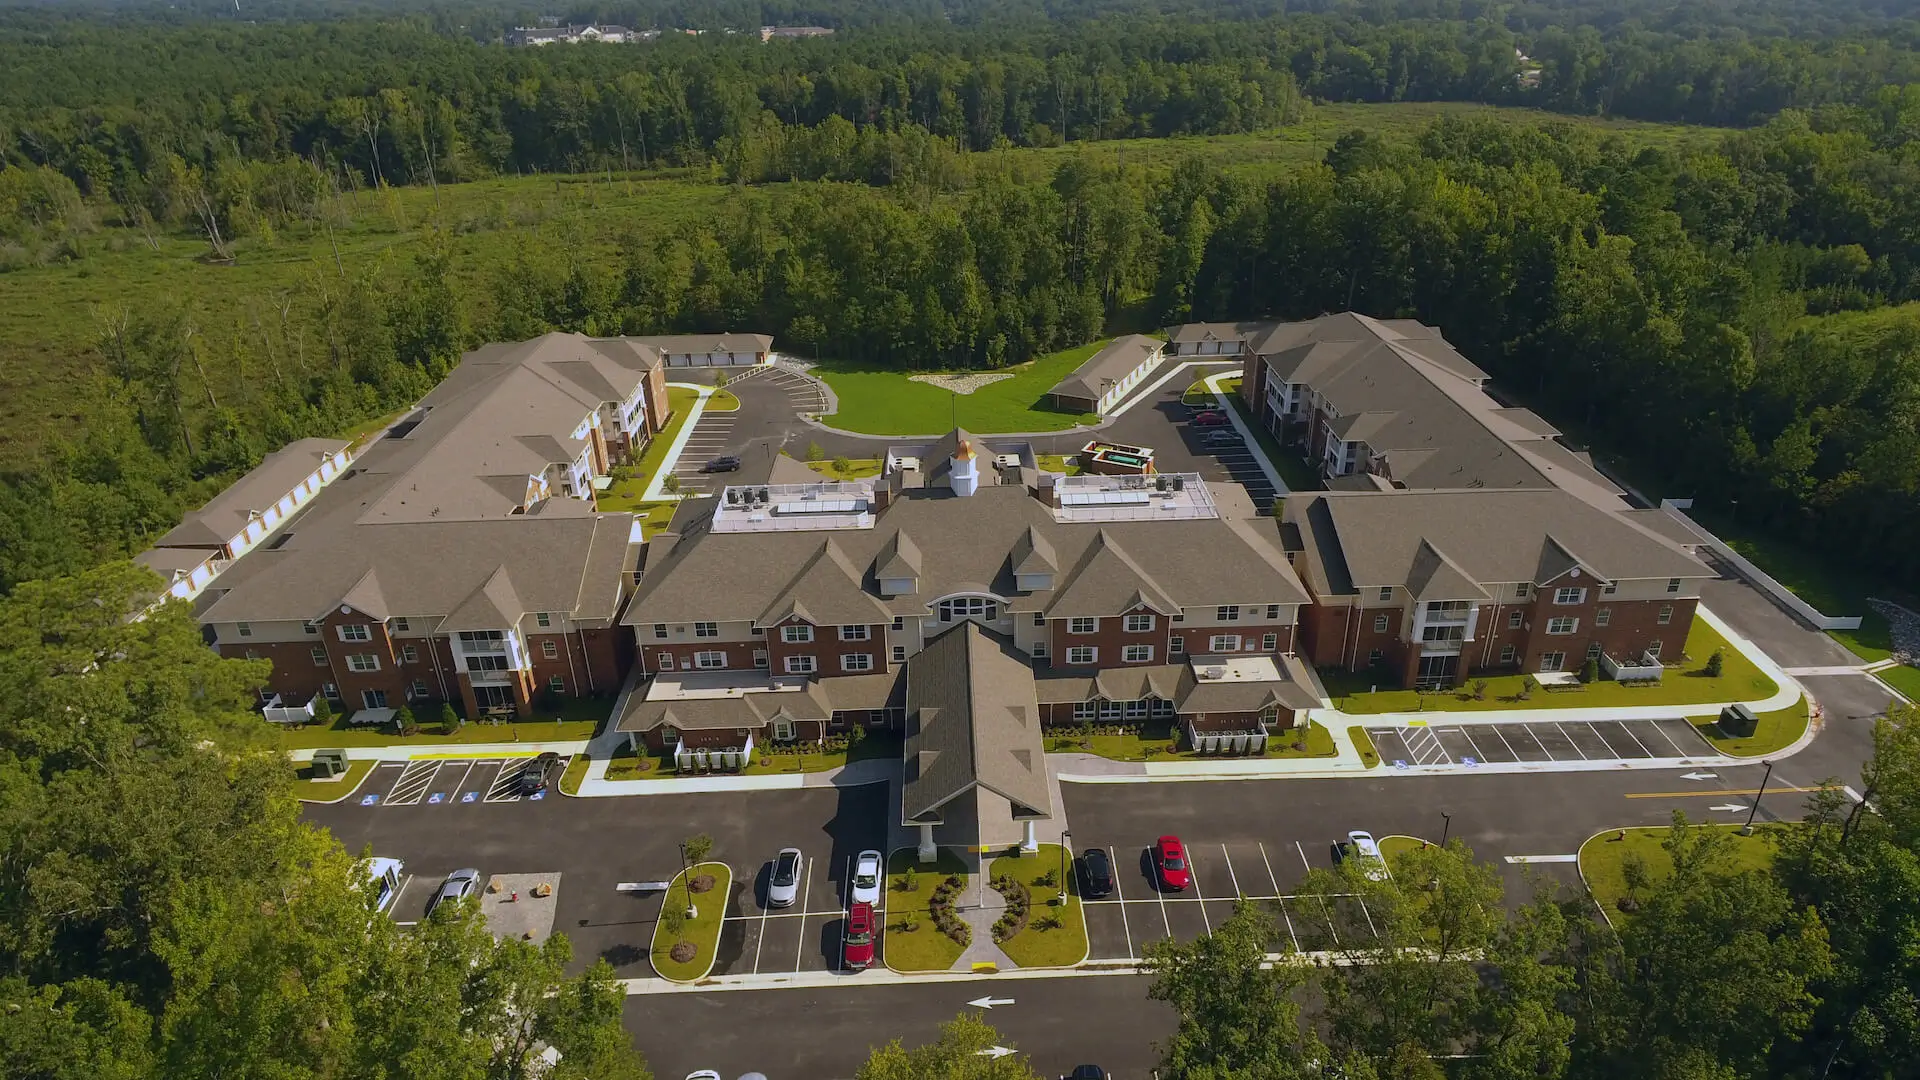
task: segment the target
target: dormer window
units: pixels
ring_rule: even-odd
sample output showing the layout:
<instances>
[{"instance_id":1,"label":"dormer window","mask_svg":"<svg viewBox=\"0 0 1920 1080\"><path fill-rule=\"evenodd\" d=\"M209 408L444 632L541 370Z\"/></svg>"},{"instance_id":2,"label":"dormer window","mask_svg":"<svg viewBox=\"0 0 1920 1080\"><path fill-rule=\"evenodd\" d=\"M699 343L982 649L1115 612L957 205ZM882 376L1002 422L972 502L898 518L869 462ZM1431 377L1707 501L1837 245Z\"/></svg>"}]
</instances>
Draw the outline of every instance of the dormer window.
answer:
<instances>
[{"instance_id":1,"label":"dormer window","mask_svg":"<svg viewBox=\"0 0 1920 1080\"><path fill-rule=\"evenodd\" d=\"M945 598L938 603L937 610L941 623L952 622L958 619L980 619L986 621L996 621L999 617L999 604L990 598L974 596Z\"/></svg>"}]
</instances>

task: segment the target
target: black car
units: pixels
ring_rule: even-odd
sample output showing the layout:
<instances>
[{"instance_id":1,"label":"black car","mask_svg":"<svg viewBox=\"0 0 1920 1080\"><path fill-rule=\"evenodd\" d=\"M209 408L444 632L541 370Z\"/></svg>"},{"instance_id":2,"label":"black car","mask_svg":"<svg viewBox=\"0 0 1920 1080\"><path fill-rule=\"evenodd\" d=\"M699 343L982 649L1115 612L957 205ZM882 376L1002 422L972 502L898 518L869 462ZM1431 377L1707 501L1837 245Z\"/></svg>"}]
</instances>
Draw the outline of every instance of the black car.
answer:
<instances>
[{"instance_id":1,"label":"black car","mask_svg":"<svg viewBox=\"0 0 1920 1080\"><path fill-rule=\"evenodd\" d=\"M737 471L741 468L741 460L738 456L726 455L712 459L703 466L703 472L710 473L730 472Z\"/></svg>"},{"instance_id":2,"label":"black car","mask_svg":"<svg viewBox=\"0 0 1920 1080\"><path fill-rule=\"evenodd\" d=\"M518 776L518 789L520 794L529 795L544 791L548 788L559 766L559 754L552 752L543 752L525 766Z\"/></svg>"},{"instance_id":3,"label":"black car","mask_svg":"<svg viewBox=\"0 0 1920 1080\"><path fill-rule=\"evenodd\" d=\"M1098 1065L1085 1064L1076 1067L1064 1080L1108 1080L1108 1073Z\"/></svg>"},{"instance_id":4,"label":"black car","mask_svg":"<svg viewBox=\"0 0 1920 1080\"><path fill-rule=\"evenodd\" d=\"M1107 896L1113 889L1113 880L1110 861L1105 850L1098 848L1089 848L1082 854L1081 861L1082 895L1087 898L1097 898Z\"/></svg>"}]
</instances>

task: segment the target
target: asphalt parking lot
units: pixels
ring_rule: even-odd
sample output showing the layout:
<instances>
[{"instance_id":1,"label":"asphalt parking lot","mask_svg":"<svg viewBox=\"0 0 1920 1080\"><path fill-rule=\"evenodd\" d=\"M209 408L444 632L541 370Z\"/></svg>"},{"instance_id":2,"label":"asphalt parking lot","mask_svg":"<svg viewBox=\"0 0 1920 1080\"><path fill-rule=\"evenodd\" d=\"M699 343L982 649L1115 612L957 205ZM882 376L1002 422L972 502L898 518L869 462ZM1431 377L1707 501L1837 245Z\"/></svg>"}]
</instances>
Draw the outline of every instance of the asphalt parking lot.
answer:
<instances>
[{"instance_id":1,"label":"asphalt parking lot","mask_svg":"<svg viewBox=\"0 0 1920 1080\"><path fill-rule=\"evenodd\" d=\"M1211 444L1206 440L1211 432L1234 432L1233 426L1204 427L1192 424L1192 416L1207 409L1189 407L1180 400L1188 385L1207 374L1235 368L1235 364L1221 367L1189 368L1167 383L1149 400L1143 401L1101 430L1100 438L1149 447L1155 450L1155 468L1162 473L1182 472L1197 473L1211 481L1229 481L1243 485L1261 510L1269 506L1277 492L1254 457L1255 449L1240 439Z\"/></svg>"},{"instance_id":2,"label":"asphalt parking lot","mask_svg":"<svg viewBox=\"0 0 1920 1080\"><path fill-rule=\"evenodd\" d=\"M617 891L619 883L668 880L681 868L680 841L702 831L714 838L713 858L728 863L736 880L714 970L720 972L834 970L839 962L839 930L849 865L858 851L887 846L887 784L758 792L690 793L663 799L577 799L551 793L542 800L428 802L430 795L397 808L360 802L363 793L385 794L410 766L379 768L354 797L330 805L307 805L304 816L330 830L351 851L401 859L414 879L393 911L401 922L418 918L406 912L454 869L473 866L485 876L508 873L563 873L566 887L559 892L555 929L571 939L575 972L604 957L622 979L652 976L647 956L662 895ZM806 854L805 902L786 912L763 911L769 859L789 845ZM460 794L498 780L476 764ZM465 765L443 764L441 773L451 778Z\"/></svg>"},{"instance_id":3,"label":"asphalt parking lot","mask_svg":"<svg viewBox=\"0 0 1920 1080\"><path fill-rule=\"evenodd\" d=\"M553 795L549 790L524 796L519 789L521 774L536 757L530 753L524 755L477 758L432 758L401 762L382 762L346 801L364 808L453 808L485 803L539 802ZM571 756L561 755L559 768L563 771Z\"/></svg>"},{"instance_id":4,"label":"asphalt parking lot","mask_svg":"<svg viewBox=\"0 0 1920 1080\"><path fill-rule=\"evenodd\" d=\"M1441 764L1477 765L1522 762L1603 762L1644 761L1648 759L1718 757L1718 752L1683 718L1661 720L1508 722L1367 727L1367 731L1384 763L1395 768Z\"/></svg>"}]
</instances>

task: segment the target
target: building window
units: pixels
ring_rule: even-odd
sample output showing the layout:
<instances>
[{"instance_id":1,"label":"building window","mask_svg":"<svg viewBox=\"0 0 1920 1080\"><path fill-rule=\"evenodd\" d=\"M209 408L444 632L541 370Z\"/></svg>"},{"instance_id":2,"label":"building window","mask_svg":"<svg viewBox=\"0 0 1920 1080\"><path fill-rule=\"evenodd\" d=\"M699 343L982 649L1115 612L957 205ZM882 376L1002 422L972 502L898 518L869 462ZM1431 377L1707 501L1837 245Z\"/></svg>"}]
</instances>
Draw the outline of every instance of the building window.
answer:
<instances>
[{"instance_id":1,"label":"building window","mask_svg":"<svg viewBox=\"0 0 1920 1080\"><path fill-rule=\"evenodd\" d=\"M1671 594L1680 592L1681 582L1681 578L1669 578L1666 588L1666 592Z\"/></svg>"},{"instance_id":2,"label":"building window","mask_svg":"<svg viewBox=\"0 0 1920 1080\"><path fill-rule=\"evenodd\" d=\"M768 653L764 650L754 650L753 655L754 668L763 669L769 667L769 662Z\"/></svg>"},{"instance_id":3,"label":"building window","mask_svg":"<svg viewBox=\"0 0 1920 1080\"><path fill-rule=\"evenodd\" d=\"M671 725L662 725L659 729L661 738L664 743L672 743L678 741L679 735L677 728Z\"/></svg>"},{"instance_id":4,"label":"building window","mask_svg":"<svg viewBox=\"0 0 1920 1080\"><path fill-rule=\"evenodd\" d=\"M1046 622L1044 612L1033 612L1032 620L1033 626L1044 626Z\"/></svg>"},{"instance_id":5,"label":"building window","mask_svg":"<svg viewBox=\"0 0 1920 1080\"><path fill-rule=\"evenodd\" d=\"M1600 608L1595 613L1594 626L1603 628L1609 625L1611 612L1610 608Z\"/></svg>"},{"instance_id":6,"label":"building window","mask_svg":"<svg viewBox=\"0 0 1920 1080\"><path fill-rule=\"evenodd\" d=\"M700 651L693 654L694 668L703 670L724 669L727 665L727 654L723 651Z\"/></svg>"},{"instance_id":7,"label":"building window","mask_svg":"<svg viewBox=\"0 0 1920 1080\"><path fill-rule=\"evenodd\" d=\"M896 663L904 662L906 659L906 647L903 645L894 645L892 648L892 660ZM1036 646L1034 656L1045 656L1044 644Z\"/></svg>"},{"instance_id":8,"label":"building window","mask_svg":"<svg viewBox=\"0 0 1920 1080\"><path fill-rule=\"evenodd\" d=\"M1576 633L1579 621L1577 617L1555 617L1548 620L1547 631L1548 635L1567 635Z\"/></svg>"},{"instance_id":9,"label":"building window","mask_svg":"<svg viewBox=\"0 0 1920 1080\"><path fill-rule=\"evenodd\" d=\"M675 669L675 660L672 653L663 651L657 654L657 660L656 669L660 671L670 671Z\"/></svg>"},{"instance_id":10,"label":"building window","mask_svg":"<svg viewBox=\"0 0 1920 1080\"><path fill-rule=\"evenodd\" d=\"M1515 587L1515 596L1521 599L1526 599L1530 595L1531 585L1529 582L1518 582Z\"/></svg>"},{"instance_id":11,"label":"building window","mask_svg":"<svg viewBox=\"0 0 1920 1080\"><path fill-rule=\"evenodd\" d=\"M865 641L870 639L870 626L863 624L843 625L839 627L839 638L843 641Z\"/></svg>"},{"instance_id":12,"label":"building window","mask_svg":"<svg viewBox=\"0 0 1920 1080\"><path fill-rule=\"evenodd\" d=\"M257 660L260 658L256 650L245 650L245 659L250 660Z\"/></svg>"},{"instance_id":13,"label":"building window","mask_svg":"<svg viewBox=\"0 0 1920 1080\"><path fill-rule=\"evenodd\" d=\"M323 647L314 647L311 651L311 655L314 666L319 667L324 667L328 666L328 657Z\"/></svg>"},{"instance_id":14,"label":"building window","mask_svg":"<svg viewBox=\"0 0 1920 1080\"><path fill-rule=\"evenodd\" d=\"M1662 643L1659 639L1655 639L1649 642L1645 650L1645 654L1649 657L1658 660L1661 654L1662 648Z\"/></svg>"},{"instance_id":15,"label":"building window","mask_svg":"<svg viewBox=\"0 0 1920 1080\"><path fill-rule=\"evenodd\" d=\"M1277 724L1278 710L1276 706L1266 706L1259 711L1259 720L1263 728L1271 728Z\"/></svg>"},{"instance_id":16,"label":"building window","mask_svg":"<svg viewBox=\"0 0 1920 1080\"><path fill-rule=\"evenodd\" d=\"M1390 617L1386 614L1379 614L1374 617L1373 624L1373 631L1376 633L1386 633L1389 627Z\"/></svg>"},{"instance_id":17,"label":"building window","mask_svg":"<svg viewBox=\"0 0 1920 1080\"><path fill-rule=\"evenodd\" d=\"M1225 622L1238 621L1240 617L1240 609L1238 605L1223 605L1216 608L1216 621Z\"/></svg>"},{"instance_id":18,"label":"building window","mask_svg":"<svg viewBox=\"0 0 1920 1080\"><path fill-rule=\"evenodd\" d=\"M1280 609L1281 605L1275 604L1268 604L1265 617L1269 620L1276 620L1280 618Z\"/></svg>"},{"instance_id":19,"label":"building window","mask_svg":"<svg viewBox=\"0 0 1920 1080\"><path fill-rule=\"evenodd\" d=\"M1278 647L1278 637L1277 633L1268 633L1263 635L1262 640L1262 650L1268 652L1276 651Z\"/></svg>"},{"instance_id":20,"label":"building window","mask_svg":"<svg viewBox=\"0 0 1920 1080\"><path fill-rule=\"evenodd\" d=\"M1124 702L1124 718L1129 719L1145 719L1149 713L1149 704L1145 699Z\"/></svg>"},{"instance_id":21,"label":"building window","mask_svg":"<svg viewBox=\"0 0 1920 1080\"><path fill-rule=\"evenodd\" d=\"M1611 596L1617 594L1617 583L1609 582L1602 585L1600 591L1602 596Z\"/></svg>"},{"instance_id":22,"label":"building window","mask_svg":"<svg viewBox=\"0 0 1920 1080\"><path fill-rule=\"evenodd\" d=\"M1168 647L1170 656L1176 656L1185 654L1185 639L1181 636L1174 636L1169 639Z\"/></svg>"},{"instance_id":23,"label":"building window","mask_svg":"<svg viewBox=\"0 0 1920 1080\"><path fill-rule=\"evenodd\" d=\"M905 618L897 615L892 618L891 629L895 631L903 631L905 626Z\"/></svg>"},{"instance_id":24,"label":"building window","mask_svg":"<svg viewBox=\"0 0 1920 1080\"><path fill-rule=\"evenodd\" d=\"M810 643L813 639L813 626L805 624L786 625L782 629L782 640L787 643Z\"/></svg>"},{"instance_id":25,"label":"building window","mask_svg":"<svg viewBox=\"0 0 1920 1080\"><path fill-rule=\"evenodd\" d=\"M816 659L810 654L784 657L784 666L787 674L813 674L816 670Z\"/></svg>"},{"instance_id":26,"label":"building window","mask_svg":"<svg viewBox=\"0 0 1920 1080\"><path fill-rule=\"evenodd\" d=\"M387 707L387 695L385 690L369 689L362 691L363 707L370 709Z\"/></svg>"},{"instance_id":27,"label":"building window","mask_svg":"<svg viewBox=\"0 0 1920 1080\"><path fill-rule=\"evenodd\" d=\"M1127 633L1145 633L1152 632L1155 628L1155 617L1150 614L1131 614L1126 616L1124 627Z\"/></svg>"},{"instance_id":28,"label":"building window","mask_svg":"<svg viewBox=\"0 0 1920 1080\"><path fill-rule=\"evenodd\" d=\"M351 624L338 626L338 635L341 640L347 642L364 642L370 640L370 631L368 626L360 624Z\"/></svg>"},{"instance_id":29,"label":"building window","mask_svg":"<svg viewBox=\"0 0 1920 1080\"><path fill-rule=\"evenodd\" d=\"M415 645L410 644L402 646L401 655L402 662L410 664L418 662L418 651ZM550 648L552 643L548 643Z\"/></svg>"},{"instance_id":30,"label":"building window","mask_svg":"<svg viewBox=\"0 0 1920 1080\"><path fill-rule=\"evenodd\" d=\"M1156 717L1171 717L1175 711L1173 702L1165 699L1156 698L1151 701L1150 713Z\"/></svg>"},{"instance_id":31,"label":"building window","mask_svg":"<svg viewBox=\"0 0 1920 1080\"><path fill-rule=\"evenodd\" d=\"M409 689L409 696L415 698L426 698L429 694L429 690L427 682L423 679L415 679Z\"/></svg>"},{"instance_id":32,"label":"building window","mask_svg":"<svg viewBox=\"0 0 1920 1080\"><path fill-rule=\"evenodd\" d=\"M696 638L716 638L719 634L717 623L709 621L694 623L694 634Z\"/></svg>"},{"instance_id":33,"label":"building window","mask_svg":"<svg viewBox=\"0 0 1920 1080\"><path fill-rule=\"evenodd\" d=\"M1519 629L1523 624L1523 612L1520 610L1515 610L1510 612L1508 619L1508 629Z\"/></svg>"},{"instance_id":34,"label":"building window","mask_svg":"<svg viewBox=\"0 0 1920 1080\"><path fill-rule=\"evenodd\" d=\"M1234 652L1239 651L1241 644L1241 638L1237 635L1212 635L1209 639L1209 650L1214 653Z\"/></svg>"},{"instance_id":35,"label":"building window","mask_svg":"<svg viewBox=\"0 0 1920 1080\"><path fill-rule=\"evenodd\" d=\"M1557 589L1554 598L1554 604L1559 606L1576 605L1584 602L1586 591L1584 587L1562 587Z\"/></svg>"},{"instance_id":36,"label":"building window","mask_svg":"<svg viewBox=\"0 0 1920 1080\"><path fill-rule=\"evenodd\" d=\"M1093 634L1097 632L1099 619L1095 618L1076 617L1069 620L1069 633L1079 635Z\"/></svg>"},{"instance_id":37,"label":"building window","mask_svg":"<svg viewBox=\"0 0 1920 1080\"><path fill-rule=\"evenodd\" d=\"M1378 598L1382 601L1389 601L1393 599L1393 589L1390 585L1386 587L1381 587L1378 592Z\"/></svg>"},{"instance_id":38,"label":"building window","mask_svg":"<svg viewBox=\"0 0 1920 1080\"><path fill-rule=\"evenodd\" d=\"M535 614L536 625L541 628L547 628L551 626L551 621L550 614L546 612L539 612Z\"/></svg>"},{"instance_id":39,"label":"building window","mask_svg":"<svg viewBox=\"0 0 1920 1080\"><path fill-rule=\"evenodd\" d=\"M783 717L772 721L772 737L775 741L782 742L792 741L795 737L793 721Z\"/></svg>"},{"instance_id":40,"label":"building window","mask_svg":"<svg viewBox=\"0 0 1920 1080\"><path fill-rule=\"evenodd\" d=\"M349 654L347 658L349 670L356 672L374 672L380 670L379 659L375 654Z\"/></svg>"},{"instance_id":41,"label":"building window","mask_svg":"<svg viewBox=\"0 0 1920 1080\"><path fill-rule=\"evenodd\" d=\"M1184 621L1184 611L1176 611L1170 618L1170 622L1177 624Z\"/></svg>"},{"instance_id":42,"label":"building window","mask_svg":"<svg viewBox=\"0 0 1920 1080\"><path fill-rule=\"evenodd\" d=\"M1511 644L1507 644L1502 647L1499 656L1499 661L1502 665L1515 663L1517 657L1517 650L1515 646Z\"/></svg>"},{"instance_id":43,"label":"building window","mask_svg":"<svg viewBox=\"0 0 1920 1080\"><path fill-rule=\"evenodd\" d=\"M466 669L470 671L504 671L508 669L508 659L503 655L488 655L486 656L474 656L466 658Z\"/></svg>"},{"instance_id":44,"label":"building window","mask_svg":"<svg viewBox=\"0 0 1920 1080\"><path fill-rule=\"evenodd\" d=\"M1118 701L1103 701L1099 703L1099 715L1101 719L1120 719L1124 714L1125 708L1123 703Z\"/></svg>"},{"instance_id":45,"label":"building window","mask_svg":"<svg viewBox=\"0 0 1920 1080\"><path fill-rule=\"evenodd\" d=\"M845 672L867 672L873 669L873 655L868 653L859 653L857 654L843 654L840 659L841 669Z\"/></svg>"},{"instance_id":46,"label":"building window","mask_svg":"<svg viewBox=\"0 0 1920 1080\"><path fill-rule=\"evenodd\" d=\"M319 624L311 620L307 620L302 623L303 633L309 635L318 635L320 631Z\"/></svg>"},{"instance_id":47,"label":"building window","mask_svg":"<svg viewBox=\"0 0 1920 1080\"><path fill-rule=\"evenodd\" d=\"M331 700L341 700L341 696L335 683L329 682L323 684L322 695Z\"/></svg>"},{"instance_id":48,"label":"building window","mask_svg":"<svg viewBox=\"0 0 1920 1080\"><path fill-rule=\"evenodd\" d=\"M1097 658L1097 648L1086 646L1075 646L1068 649L1066 662L1070 665L1089 665L1095 663Z\"/></svg>"},{"instance_id":49,"label":"building window","mask_svg":"<svg viewBox=\"0 0 1920 1080\"><path fill-rule=\"evenodd\" d=\"M1673 609L1671 605L1663 605L1657 615L1656 621L1658 625L1670 625L1673 613Z\"/></svg>"},{"instance_id":50,"label":"building window","mask_svg":"<svg viewBox=\"0 0 1920 1080\"><path fill-rule=\"evenodd\" d=\"M989 621L998 620L998 602L982 597L958 597L940 601L937 608L941 622L950 622L958 618L970 618L977 617Z\"/></svg>"},{"instance_id":51,"label":"building window","mask_svg":"<svg viewBox=\"0 0 1920 1080\"><path fill-rule=\"evenodd\" d=\"M1043 638L1035 640L1031 648L1030 652L1032 656L1043 658L1048 655L1048 642Z\"/></svg>"},{"instance_id":52,"label":"building window","mask_svg":"<svg viewBox=\"0 0 1920 1080\"><path fill-rule=\"evenodd\" d=\"M1601 643L1595 640L1589 644L1586 654L1586 661L1596 661L1600 659L1603 651Z\"/></svg>"},{"instance_id":53,"label":"building window","mask_svg":"<svg viewBox=\"0 0 1920 1080\"><path fill-rule=\"evenodd\" d=\"M243 622L237 622L235 626L238 637L252 637L252 630L249 623Z\"/></svg>"},{"instance_id":54,"label":"building window","mask_svg":"<svg viewBox=\"0 0 1920 1080\"><path fill-rule=\"evenodd\" d=\"M653 629L654 639L664 640L668 638L668 629L666 624L655 624Z\"/></svg>"},{"instance_id":55,"label":"building window","mask_svg":"<svg viewBox=\"0 0 1920 1080\"><path fill-rule=\"evenodd\" d=\"M410 632L410 625L409 620L405 617L396 617L391 620L391 628L394 632L403 633Z\"/></svg>"},{"instance_id":56,"label":"building window","mask_svg":"<svg viewBox=\"0 0 1920 1080\"><path fill-rule=\"evenodd\" d=\"M1098 710L1095 702L1078 702L1073 705L1073 718L1077 721L1090 721L1096 718Z\"/></svg>"},{"instance_id":57,"label":"building window","mask_svg":"<svg viewBox=\"0 0 1920 1080\"><path fill-rule=\"evenodd\" d=\"M1561 652L1548 652L1541 655L1540 672L1555 672L1563 670L1565 662L1565 654Z\"/></svg>"},{"instance_id":58,"label":"building window","mask_svg":"<svg viewBox=\"0 0 1920 1080\"><path fill-rule=\"evenodd\" d=\"M1384 654L1382 650L1378 649L1373 649L1369 651L1368 662L1370 666L1381 665L1384 660Z\"/></svg>"},{"instance_id":59,"label":"building window","mask_svg":"<svg viewBox=\"0 0 1920 1080\"><path fill-rule=\"evenodd\" d=\"M1152 661L1154 650L1152 645L1123 645L1123 662L1130 663L1148 663Z\"/></svg>"}]
</instances>

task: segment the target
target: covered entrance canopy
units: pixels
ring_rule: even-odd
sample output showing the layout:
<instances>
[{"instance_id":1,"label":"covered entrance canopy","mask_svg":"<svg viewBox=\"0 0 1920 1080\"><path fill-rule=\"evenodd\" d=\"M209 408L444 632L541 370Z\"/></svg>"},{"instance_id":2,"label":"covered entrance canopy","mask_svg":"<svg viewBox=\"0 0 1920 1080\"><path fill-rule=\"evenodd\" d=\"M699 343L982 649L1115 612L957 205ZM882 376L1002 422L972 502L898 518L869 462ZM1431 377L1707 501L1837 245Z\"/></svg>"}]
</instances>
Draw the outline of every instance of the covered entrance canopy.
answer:
<instances>
[{"instance_id":1,"label":"covered entrance canopy","mask_svg":"<svg viewBox=\"0 0 1920 1080\"><path fill-rule=\"evenodd\" d=\"M936 858L935 826L950 826L984 841L999 822L982 820L983 808L997 815L1004 802L1011 821L1024 824L1022 846L1030 850L1036 846L1032 822L1052 817L1035 684L1031 669L1004 638L968 621L945 631L907 662L902 822L919 829L919 857L928 862Z\"/></svg>"}]
</instances>

